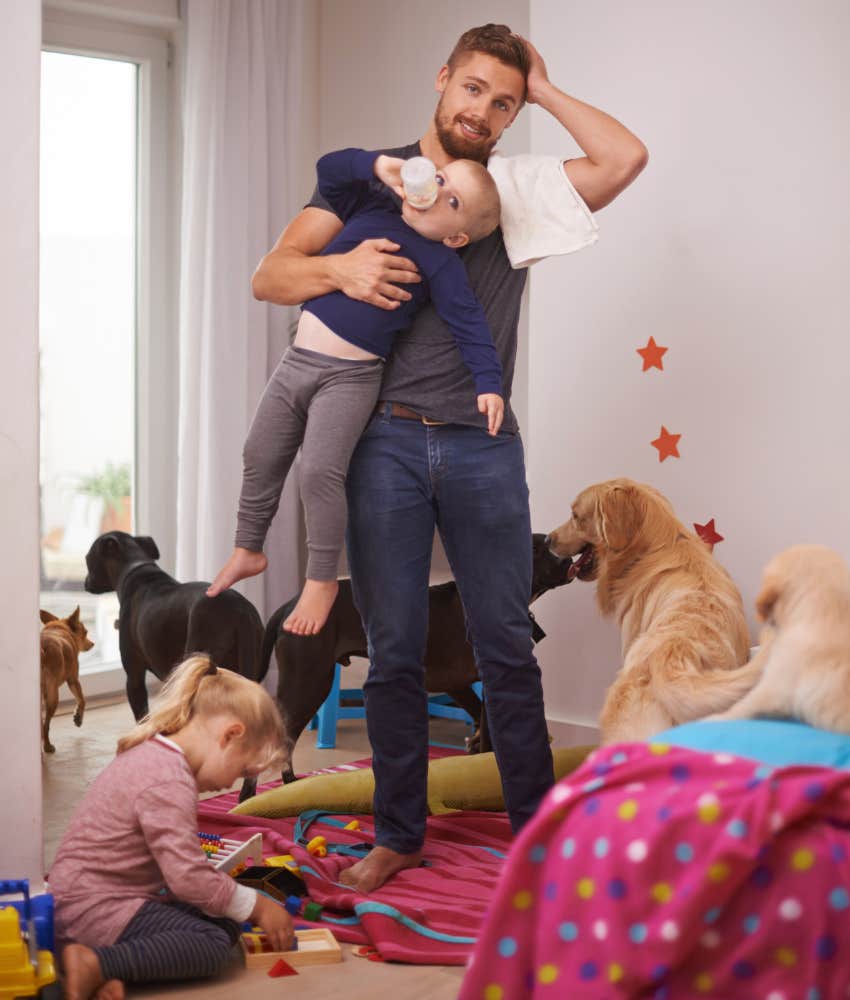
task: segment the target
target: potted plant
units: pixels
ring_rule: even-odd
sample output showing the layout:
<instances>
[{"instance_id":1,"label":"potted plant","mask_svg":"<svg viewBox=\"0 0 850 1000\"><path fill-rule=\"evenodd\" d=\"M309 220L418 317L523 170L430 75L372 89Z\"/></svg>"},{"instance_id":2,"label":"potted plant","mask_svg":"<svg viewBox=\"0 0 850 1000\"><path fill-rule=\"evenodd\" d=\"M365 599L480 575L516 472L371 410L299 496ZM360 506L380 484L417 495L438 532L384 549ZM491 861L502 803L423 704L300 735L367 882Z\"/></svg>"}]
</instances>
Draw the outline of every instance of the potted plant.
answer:
<instances>
[{"instance_id":1,"label":"potted plant","mask_svg":"<svg viewBox=\"0 0 850 1000\"><path fill-rule=\"evenodd\" d=\"M129 463L115 464L109 460L101 471L80 478L76 488L82 494L99 498L103 501L103 512L101 520L101 533L115 530L130 531L132 526L131 491L131 469Z\"/></svg>"}]
</instances>

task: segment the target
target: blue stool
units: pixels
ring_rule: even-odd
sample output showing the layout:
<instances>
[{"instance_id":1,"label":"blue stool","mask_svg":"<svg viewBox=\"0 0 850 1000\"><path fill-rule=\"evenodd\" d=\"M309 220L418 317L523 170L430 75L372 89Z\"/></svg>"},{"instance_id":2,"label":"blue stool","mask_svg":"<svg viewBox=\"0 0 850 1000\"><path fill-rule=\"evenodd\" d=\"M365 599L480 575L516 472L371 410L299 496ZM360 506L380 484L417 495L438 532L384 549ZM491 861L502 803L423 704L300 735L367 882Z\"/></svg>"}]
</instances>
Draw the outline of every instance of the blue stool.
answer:
<instances>
[{"instance_id":1,"label":"blue stool","mask_svg":"<svg viewBox=\"0 0 850 1000\"><path fill-rule=\"evenodd\" d=\"M335 666L334 677L330 693L310 723L309 729L318 729L316 744L316 749L331 749L336 747L336 729L338 719L365 718L362 689L341 689L341 666L338 662ZM453 719L465 722L471 726L477 725L477 720L473 720L465 710L452 703L452 699L446 694L429 695L428 704L429 716ZM480 680L472 685L478 696L482 698L482 686ZM341 705L342 700L358 702L354 705Z\"/></svg>"}]
</instances>

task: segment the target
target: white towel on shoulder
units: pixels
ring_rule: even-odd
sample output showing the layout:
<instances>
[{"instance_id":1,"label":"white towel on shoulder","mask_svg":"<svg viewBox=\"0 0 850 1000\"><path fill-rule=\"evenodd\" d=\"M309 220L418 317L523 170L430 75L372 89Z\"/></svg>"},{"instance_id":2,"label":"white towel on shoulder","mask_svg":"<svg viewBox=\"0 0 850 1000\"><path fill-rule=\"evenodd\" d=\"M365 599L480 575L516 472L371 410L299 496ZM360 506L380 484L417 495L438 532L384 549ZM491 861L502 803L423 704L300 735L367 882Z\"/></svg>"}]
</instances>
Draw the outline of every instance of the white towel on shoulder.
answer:
<instances>
[{"instance_id":1,"label":"white towel on shoulder","mask_svg":"<svg viewBox=\"0 0 850 1000\"><path fill-rule=\"evenodd\" d=\"M506 250L513 269L527 267L546 257L574 252L595 243L598 238L598 227L591 213L565 174L562 157L525 154L517 156L504 156L494 151L487 165L498 187L501 200L501 227Z\"/></svg>"}]
</instances>

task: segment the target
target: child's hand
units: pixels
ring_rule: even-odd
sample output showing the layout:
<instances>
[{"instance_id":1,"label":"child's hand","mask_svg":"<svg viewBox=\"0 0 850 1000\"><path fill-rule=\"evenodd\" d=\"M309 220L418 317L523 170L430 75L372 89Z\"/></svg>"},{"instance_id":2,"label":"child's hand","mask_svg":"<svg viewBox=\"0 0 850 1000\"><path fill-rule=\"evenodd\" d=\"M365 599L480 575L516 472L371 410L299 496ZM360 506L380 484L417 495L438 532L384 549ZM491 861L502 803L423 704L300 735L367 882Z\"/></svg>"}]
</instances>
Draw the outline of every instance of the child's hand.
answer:
<instances>
[{"instance_id":1,"label":"child's hand","mask_svg":"<svg viewBox=\"0 0 850 1000\"><path fill-rule=\"evenodd\" d=\"M404 198L404 192L401 180L401 166L405 163L403 159L380 154L374 162L374 174L400 197Z\"/></svg>"},{"instance_id":2,"label":"child's hand","mask_svg":"<svg viewBox=\"0 0 850 1000\"><path fill-rule=\"evenodd\" d=\"M479 412L487 414L488 420L488 433L496 436L502 423L504 414L504 402L500 395L492 393L478 395L477 399Z\"/></svg>"},{"instance_id":3,"label":"child's hand","mask_svg":"<svg viewBox=\"0 0 850 1000\"><path fill-rule=\"evenodd\" d=\"M257 902L251 915L252 922L261 927L273 949L279 951L290 950L293 942L294 936L293 922L290 914L284 907L269 896L258 893Z\"/></svg>"}]
</instances>

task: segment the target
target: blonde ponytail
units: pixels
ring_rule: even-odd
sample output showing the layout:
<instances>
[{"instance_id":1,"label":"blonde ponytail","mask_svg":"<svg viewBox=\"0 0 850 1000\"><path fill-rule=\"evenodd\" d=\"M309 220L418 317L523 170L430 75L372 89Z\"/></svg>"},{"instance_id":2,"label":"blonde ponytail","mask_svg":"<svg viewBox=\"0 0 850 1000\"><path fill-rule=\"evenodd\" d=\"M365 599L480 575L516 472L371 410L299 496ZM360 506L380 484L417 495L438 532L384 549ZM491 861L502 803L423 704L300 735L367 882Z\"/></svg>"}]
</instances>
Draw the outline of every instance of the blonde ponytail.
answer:
<instances>
[{"instance_id":1,"label":"blonde ponytail","mask_svg":"<svg viewBox=\"0 0 850 1000\"><path fill-rule=\"evenodd\" d=\"M282 721L275 701L261 685L229 670L216 667L208 655L199 653L189 657L170 674L156 700L154 709L138 723L134 730L119 740L117 750L119 754L159 734L167 736L180 730L195 716L208 718L219 715L232 715L244 724L246 745L257 752L257 767L267 768L283 756L284 731Z\"/></svg>"}]
</instances>

